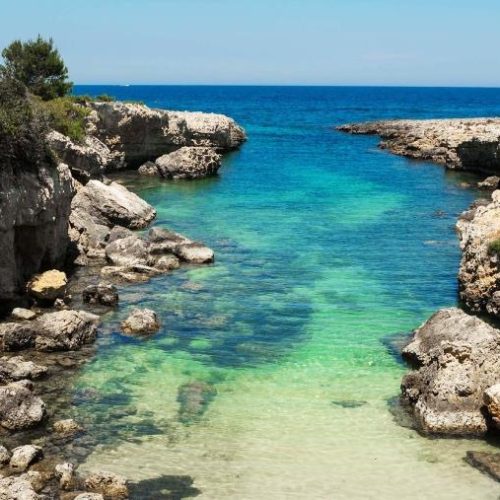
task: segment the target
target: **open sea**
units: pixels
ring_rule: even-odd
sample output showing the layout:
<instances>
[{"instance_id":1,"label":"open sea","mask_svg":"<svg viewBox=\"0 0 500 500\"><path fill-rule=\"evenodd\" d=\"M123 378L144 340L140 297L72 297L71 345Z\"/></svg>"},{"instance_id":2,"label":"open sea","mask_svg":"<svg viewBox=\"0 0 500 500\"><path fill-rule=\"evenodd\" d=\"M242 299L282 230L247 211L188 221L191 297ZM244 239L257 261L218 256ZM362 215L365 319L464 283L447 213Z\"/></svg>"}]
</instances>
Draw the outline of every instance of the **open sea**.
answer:
<instances>
[{"instance_id":1,"label":"open sea","mask_svg":"<svg viewBox=\"0 0 500 500\"><path fill-rule=\"evenodd\" d=\"M500 89L168 86L77 86L77 94L109 94L121 100L137 100L156 108L224 113L238 121L247 131L249 141L238 151L228 154L217 177L199 181L170 182L124 174L121 181L158 209L156 223L205 242L217 252L213 266L182 269L142 284L120 287L120 309L105 316L97 354L75 381L73 416L83 422L99 443L80 468L110 470L138 482L132 498L272 499L498 499L499 485L464 462L465 451L494 449L483 441L425 438L417 433L397 403L401 378L407 369L398 356L398 342L439 308L456 305L459 251L455 229L456 218L478 196L473 175L448 171L433 164L411 161L377 149L378 137L348 136L333 129L342 123L381 119L500 116ZM144 341L120 335L119 323L133 306L153 308L163 322L160 333Z\"/></svg>"}]
</instances>

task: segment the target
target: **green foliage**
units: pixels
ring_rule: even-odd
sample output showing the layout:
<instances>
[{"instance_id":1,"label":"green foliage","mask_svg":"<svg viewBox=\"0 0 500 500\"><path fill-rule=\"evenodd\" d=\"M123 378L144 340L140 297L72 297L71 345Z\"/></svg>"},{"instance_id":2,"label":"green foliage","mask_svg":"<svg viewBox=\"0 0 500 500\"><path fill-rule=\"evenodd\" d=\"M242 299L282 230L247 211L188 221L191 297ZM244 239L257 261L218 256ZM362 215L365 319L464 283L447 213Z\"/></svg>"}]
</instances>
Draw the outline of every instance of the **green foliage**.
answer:
<instances>
[{"instance_id":1,"label":"green foliage","mask_svg":"<svg viewBox=\"0 0 500 500\"><path fill-rule=\"evenodd\" d=\"M72 84L68 79L68 71L58 51L54 46L52 39L45 40L39 35L37 39L24 42L17 40L13 42L1 52L5 63L0 67L0 71L3 76L17 80L25 85L29 91L45 100L66 96L72 90Z\"/></svg>"},{"instance_id":2,"label":"green foliage","mask_svg":"<svg viewBox=\"0 0 500 500\"><path fill-rule=\"evenodd\" d=\"M0 81L0 166L4 165L13 164L27 168L37 168L42 162L47 161L50 156L46 147L45 138L48 128L44 117L36 114L31 105L26 88L22 83L12 78L4 76Z\"/></svg>"},{"instance_id":3,"label":"green foliage","mask_svg":"<svg viewBox=\"0 0 500 500\"><path fill-rule=\"evenodd\" d=\"M36 108L40 113L44 114L50 127L59 132L67 136L74 141L80 142L85 138L86 132L86 117L91 113L89 109L74 101L72 97L68 96L54 99L47 101L38 100L34 103Z\"/></svg>"},{"instance_id":4,"label":"green foliage","mask_svg":"<svg viewBox=\"0 0 500 500\"><path fill-rule=\"evenodd\" d=\"M488 253L492 255L496 255L495 254L500 256L500 238L497 238L489 243L488 246Z\"/></svg>"},{"instance_id":5,"label":"green foliage","mask_svg":"<svg viewBox=\"0 0 500 500\"><path fill-rule=\"evenodd\" d=\"M107 94L102 94L98 96L97 96L95 100L97 101L106 102L113 102L117 99L116 98Z\"/></svg>"}]
</instances>

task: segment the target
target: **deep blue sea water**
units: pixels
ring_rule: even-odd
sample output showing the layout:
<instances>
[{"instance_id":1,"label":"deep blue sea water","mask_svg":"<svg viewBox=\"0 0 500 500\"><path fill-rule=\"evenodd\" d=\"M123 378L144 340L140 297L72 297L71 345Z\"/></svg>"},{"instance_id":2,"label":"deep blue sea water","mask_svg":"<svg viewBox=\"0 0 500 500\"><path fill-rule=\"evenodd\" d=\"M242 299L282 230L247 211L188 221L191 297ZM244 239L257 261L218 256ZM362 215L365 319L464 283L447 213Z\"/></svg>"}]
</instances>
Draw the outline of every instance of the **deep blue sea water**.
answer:
<instances>
[{"instance_id":1,"label":"deep blue sea water","mask_svg":"<svg viewBox=\"0 0 500 500\"><path fill-rule=\"evenodd\" d=\"M97 355L74 386L77 395L91 388L100 397L77 405L75 412L103 442L86 461L85 467L106 467L139 480L165 476L191 478L201 498L497 498L495 484L462 462L466 450L488 448L488 444L455 440L426 440L393 417L393 401L399 392L399 382L406 369L387 347L389 337L412 330L438 308L456 304L459 252L454 227L457 217L477 196L472 175L447 171L438 166L397 157L377 149L377 137L350 136L334 130L341 123L392 118L422 118L500 116L500 89L281 87L76 86L76 93L96 95L107 93L121 100L139 100L152 107L224 113L236 119L247 130L248 142L238 151L227 155L218 177L194 182L164 182L127 175L122 180L158 209L157 223L208 243L216 252L215 266L181 271L120 290L120 310L106 319ZM119 334L119 322L133 305L152 307L161 315L162 331L148 341L129 339ZM201 411L186 422L181 388L187 383L203 393Z\"/></svg>"}]
</instances>

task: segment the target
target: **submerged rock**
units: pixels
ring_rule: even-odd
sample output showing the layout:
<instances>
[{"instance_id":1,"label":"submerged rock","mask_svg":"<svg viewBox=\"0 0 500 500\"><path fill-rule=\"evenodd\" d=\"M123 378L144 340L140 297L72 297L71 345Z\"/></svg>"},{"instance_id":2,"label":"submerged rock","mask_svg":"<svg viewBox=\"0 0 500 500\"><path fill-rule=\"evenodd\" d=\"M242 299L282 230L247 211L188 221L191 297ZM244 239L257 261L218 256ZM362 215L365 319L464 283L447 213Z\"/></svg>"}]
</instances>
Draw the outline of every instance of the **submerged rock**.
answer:
<instances>
[{"instance_id":1,"label":"submerged rock","mask_svg":"<svg viewBox=\"0 0 500 500\"><path fill-rule=\"evenodd\" d=\"M49 302L53 302L59 298L64 298L68 281L65 273L57 270L50 270L33 277L27 285L27 293L38 300Z\"/></svg>"},{"instance_id":2,"label":"submerged rock","mask_svg":"<svg viewBox=\"0 0 500 500\"><path fill-rule=\"evenodd\" d=\"M150 334L155 333L160 329L160 324L157 316L155 312L149 309L134 309L127 319L121 323L121 328L124 333L129 334Z\"/></svg>"},{"instance_id":3,"label":"submerged rock","mask_svg":"<svg viewBox=\"0 0 500 500\"><path fill-rule=\"evenodd\" d=\"M85 288L82 293L84 303L99 304L106 306L112 307L118 304L119 298L117 289L114 285L102 282L96 285L91 285Z\"/></svg>"},{"instance_id":4,"label":"submerged rock","mask_svg":"<svg viewBox=\"0 0 500 500\"><path fill-rule=\"evenodd\" d=\"M179 413L179 420L183 423L189 423L202 415L206 410L208 406L215 397L217 393L216 388L211 384L200 381L193 382L187 383L179 387L178 391L177 400L180 404Z\"/></svg>"},{"instance_id":5,"label":"submerged rock","mask_svg":"<svg viewBox=\"0 0 500 500\"><path fill-rule=\"evenodd\" d=\"M160 176L167 179L195 179L210 176L216 174L221 165L221 157L213 148L199 147L184 147L172 153L160 157L156 159L155 163L159 177ZM153 170L148 169L148 173Z\"/></svg>"},{"instance_id":6,"label":"submerged rock","mask_svg":"<svg viewBox=\"0 0 500 500\"><path fill-rule=\"evenodd\" d=\"M66 491L72 491L77 489L79 483L74 464L68 462L56 464L55 471L55 475L59 482L59 486L61 490Z\"/></svg>"},{"instance_id":7,"label":"submerged rock","mask_svg":"<svg viewBox=\"0 0 500 500\"><path fill-rule=\"evenodd\" d=\"M128 487L126 479L116 474L104 472L98 472L90 475L84 480L85 489L94 493L100 493L106 498L112 500L120 500L128 498Z\"/></svg>"},{"instance_id":8,"label":"submerged rock","mask_svg":"<svg viewBox=\"0 0 500 500\"><path fill-rule=\"evenodd\" d=\"M9 382L22 380L23 379L28 379L32 380L37 379L46 375L48 371L47 367L35 364L31 361L26 361L22 356L10 357L12 358L4 357L0 358L0 382L5 384Z\"/></svg>"},{"instance_id":9,"label":"submerged rock","mask_svg":"<svg viewBox=\"0 0 500 500\"><path fill-rule=\"evenodd\" d=\"M65 419L57 421L53 424L53 430L58 436L63 437L70 437L75 435L83 431L83 427L82 427L73 419Z\"/></svg>"},{"instance_id":10,"label":"submerged rock","mask_svg":"<svg viewBox=\"0 0 500 500\"><path fill-rule=\"evenodd\" d=\"M483 472L487 474L497 481L500 481L500 453L493 453L473 451L468 451L466 455L466 460L469 464Z\"/></svg>"},{"instance_id":11,"label":"submerged rock","mask_svg":"<svg viewBox=\"0 0 500 500\"><path fill-rule=\"evenodd\" d=\"M43 452L41 447L32 445L26 445L15 448L12 452L12 456L10 462L10 468L14 471L19 472L23 472L29 468L29 466L43 458Z\"/></svg>"},{"instance_id":12,"label":"submerged rock","mask_svg":"<svg viewBox=\"0 0 500 500\"><path fill-rule=\"evenodd\" d=\"M460 435L483 435L488 429L488 422L483 409L484 405L483 396L486 389L500 381L500 331L477 317L469 315L457 308L439 310L423 325L414 332L412 341L403 351L403 356L417 368L405 376L402 382L403 398L409 403L422 430L430 433Z\"/></svg>"},{"instance_id":13,"label":"submerged rock","mask_svg":"<svg viewBox=\"0 0 500 500\"><path fill-rule=\"evenodd\" d=\"M11 431L15 431L27 429L38 425L44 418L46 414L46 410L44 402L39 397L34 395L33 390L33 384L27 380L16 382L0 387L0 425L5 428Z\"/></svg>"},{"instance_id":14,"label":"submerged rock","mask_svg":"<svg viewBox=\"0 0 500 500\"><path fill-rule=\"evenodd\" d=\"M350 409L357 408L363 406L367 404L367 401L359 400L334 400L333 402L332 400L332 405Z\"/></svg>"}]
</instances>

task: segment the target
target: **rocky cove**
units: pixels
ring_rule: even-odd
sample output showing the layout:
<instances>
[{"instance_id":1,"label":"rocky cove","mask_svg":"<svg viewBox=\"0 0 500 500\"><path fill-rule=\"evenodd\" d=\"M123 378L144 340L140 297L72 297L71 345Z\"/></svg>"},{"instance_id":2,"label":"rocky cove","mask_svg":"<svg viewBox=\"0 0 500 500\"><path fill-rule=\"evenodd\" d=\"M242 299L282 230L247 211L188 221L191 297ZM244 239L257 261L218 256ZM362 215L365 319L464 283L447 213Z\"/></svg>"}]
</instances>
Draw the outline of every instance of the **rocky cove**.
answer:
<instances>
[{"instance_id":1,"label":"rocky cove","mask_svg":"<svg viewBox=\"0 0 500 500\"><path fill-rule=\"evenodd\" d=\"M245 132L233 120L222 115L154 110L140 104L90 101L85 140L76 142L56 131L51 131L45 140L54 154L41 165L24 168L16 164L15 158L0 172L0 248L2 252L0 290L1 312L5 319L0 325L1 351L0 424L6 446L1 449L2 478L0 482L0 498L12 499L61 498L68 499L129 498L125 479L113 474L99 473L85 477L78 476L75 467L79 455L72 452L72 439L85 433L85 429L64 415L70 402L58 399L62 387L91 355L99 327L99 316L120 304L116 285L141 282L184 266L211 264L215 253L208 247L185 236L157 226L144 235L137 231L147 228L156 216L155 209L122 185L107 179L106 175L119 170L138 169L140 174L170 179L194 179L216 174L221 164L222 154L239 147L246 139ZM160 320L152 310L136 308L122 325L124 334L148 336L158 330ZM192 396L188 387L187 405L198 397L196 387Z\"/></svg>"}]
</instances>

